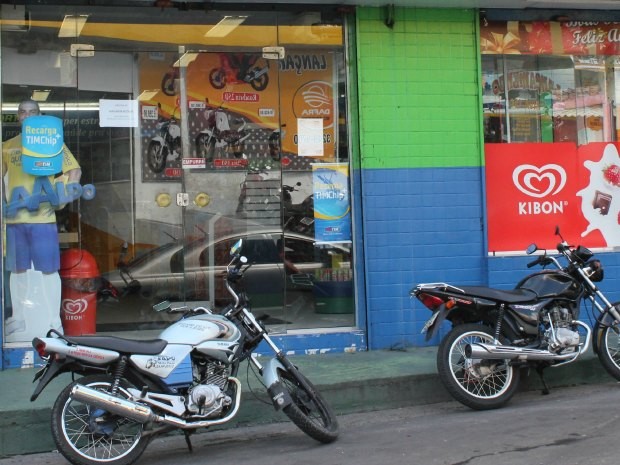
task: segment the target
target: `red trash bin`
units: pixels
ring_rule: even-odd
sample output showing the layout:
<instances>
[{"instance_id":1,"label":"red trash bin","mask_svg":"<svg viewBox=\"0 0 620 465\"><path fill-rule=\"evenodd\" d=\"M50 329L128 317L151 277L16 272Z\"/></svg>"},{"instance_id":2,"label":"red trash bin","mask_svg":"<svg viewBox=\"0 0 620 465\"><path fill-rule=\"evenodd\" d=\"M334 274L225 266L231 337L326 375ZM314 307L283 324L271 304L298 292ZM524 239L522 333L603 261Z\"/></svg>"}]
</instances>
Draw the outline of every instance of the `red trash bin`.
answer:
<instances>
[{"instance_id":1,"label":"red trash bin","mask_svg":"<svg viewBox=\"0 0 620 465\"><path fill-rule=\"evenodd\" d=\"M76 336L96 333L96 308L99 272L94 256L84 249L69 249L61 253L61 267L59 273L62 284L61 319L65 335Z\"/></svg>"}]
</instances>

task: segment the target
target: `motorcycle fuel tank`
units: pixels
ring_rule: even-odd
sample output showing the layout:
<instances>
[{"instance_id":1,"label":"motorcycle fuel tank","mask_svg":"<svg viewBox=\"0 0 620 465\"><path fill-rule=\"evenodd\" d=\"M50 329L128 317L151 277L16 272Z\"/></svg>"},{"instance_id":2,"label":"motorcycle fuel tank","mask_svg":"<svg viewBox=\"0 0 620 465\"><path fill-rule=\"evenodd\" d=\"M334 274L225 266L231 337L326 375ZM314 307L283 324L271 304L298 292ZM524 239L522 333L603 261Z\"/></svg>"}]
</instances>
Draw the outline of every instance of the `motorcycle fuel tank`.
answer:
<instances>
[{"instance_id":1,"label":"motorcycle fuel tank","mask_svg":"<svg viewBox=\"0 0 620 465\"><path fill-rule=\"evenodd\" d=\"M240 333L237 327L224 317L219 315L203 314L180 320L167 328L158 336L171 344L187 344L195 346L208 341L217 341L229 343L233 343L238 341L240 337Z\"/></svg>"},{"instance_id":2,"label":"motorcycle fuel tank","mask_svg":"<svg viewBox=\"0 0 620 465\"><path fill-rule=\"evenodd\" d=\"M543 271L530 275L525 278L517 284L516 288L528 289L536 293L539 299L550 298L562 298L570 300L577 300L580 296L582 292L582 286L572 277L565 273L553 270L543 270Z\"/></svg>"}]
</instances>

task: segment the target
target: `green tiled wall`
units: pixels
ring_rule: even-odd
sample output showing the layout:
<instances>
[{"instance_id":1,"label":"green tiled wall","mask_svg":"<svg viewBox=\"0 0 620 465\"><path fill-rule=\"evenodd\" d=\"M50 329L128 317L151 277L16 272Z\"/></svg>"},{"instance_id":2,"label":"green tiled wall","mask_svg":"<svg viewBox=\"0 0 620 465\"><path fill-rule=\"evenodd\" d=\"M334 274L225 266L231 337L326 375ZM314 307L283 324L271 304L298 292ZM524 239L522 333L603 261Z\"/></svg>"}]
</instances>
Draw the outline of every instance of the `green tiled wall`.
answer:
<instances>
[{"instance_id":1,"label":"green tiled wall","mask_svg":"<svg viewBox=\"0 0 620 465\"><path fill-rule=\"evenodd\" d=\"M357 40L360 118L360 145L363 169L479 166L482 162L482 153L479 90L479 82L476 14L474 10L396 8L392 30L384 24L385 10L381 8L358 8L357 13Z\"/></svg>"}]
</instances>

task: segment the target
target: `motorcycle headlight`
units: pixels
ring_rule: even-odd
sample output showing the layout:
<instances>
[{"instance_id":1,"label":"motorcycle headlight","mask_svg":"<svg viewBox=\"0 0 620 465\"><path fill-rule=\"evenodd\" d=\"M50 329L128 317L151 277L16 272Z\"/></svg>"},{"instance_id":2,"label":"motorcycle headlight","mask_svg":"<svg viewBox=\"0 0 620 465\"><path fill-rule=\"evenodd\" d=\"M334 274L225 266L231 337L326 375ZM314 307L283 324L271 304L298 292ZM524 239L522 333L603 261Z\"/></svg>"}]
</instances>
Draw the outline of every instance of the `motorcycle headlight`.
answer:
<instances>
[{"instance_id":1,"label":"motorcycle headlight","mask_svg":"<svg viewBox=\"0 0 620 465\"><path fill-rule=\"evenodd\" d=\"M584 267L584 270L592 282L599 282L603 280L604 276L604 272L602 264L599 260L591 260L586 263L586 267Z\"/></svg>"}]
</instances>

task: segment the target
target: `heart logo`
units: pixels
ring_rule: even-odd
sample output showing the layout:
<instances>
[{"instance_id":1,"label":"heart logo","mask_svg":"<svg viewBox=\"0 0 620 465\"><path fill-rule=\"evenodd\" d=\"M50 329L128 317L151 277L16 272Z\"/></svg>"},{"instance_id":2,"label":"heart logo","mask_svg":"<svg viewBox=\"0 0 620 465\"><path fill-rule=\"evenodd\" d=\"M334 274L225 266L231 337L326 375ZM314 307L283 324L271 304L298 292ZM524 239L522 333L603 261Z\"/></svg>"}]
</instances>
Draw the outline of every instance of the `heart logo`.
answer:
<instances>
[{"instance_id":1,"label":"heart logo","mask_svg":"<svg viewBox=\"0 0 620 465\"><path fill-rule=\"evenodd\" d=\"M560 192L566 184L566 173L563 167L556 164L548 164L539 168L533 165L519 165L513 172L512 176L515 186L523 193L531 197L540 198L550 195L554 195Z\"/></svg>"},{"instance_id":2,"label":"heart logo","mask_svg":"<svg viewBox=\"0 0 620 465\"><path fill-rule=\"evenodd\" d=\"M88 306L87 300L83 299L79 299L75 300L69 299L63 299L61 306L64 313L68 315L75 315L80 314L85 312Z\"/></svg>"}]
</instances>

